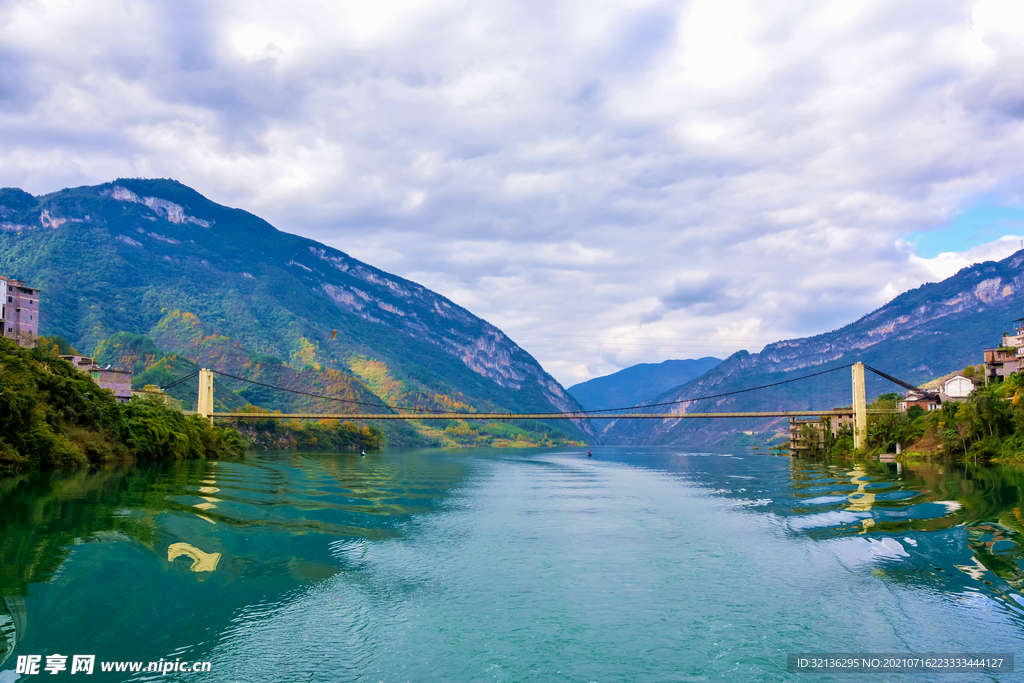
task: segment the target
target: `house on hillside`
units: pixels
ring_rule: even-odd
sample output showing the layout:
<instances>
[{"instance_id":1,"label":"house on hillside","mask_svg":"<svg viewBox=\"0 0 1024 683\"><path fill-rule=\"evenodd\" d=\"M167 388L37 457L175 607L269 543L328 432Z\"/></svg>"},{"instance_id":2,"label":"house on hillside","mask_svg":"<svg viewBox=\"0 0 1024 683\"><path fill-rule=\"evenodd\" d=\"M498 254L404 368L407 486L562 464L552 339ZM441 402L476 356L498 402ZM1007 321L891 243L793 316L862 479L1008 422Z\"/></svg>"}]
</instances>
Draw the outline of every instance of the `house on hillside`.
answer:
<instances>
[{"instance_id":1,"label":"house on hillside","mask_svg":"<svg viewBox=\"0 0 1024 683\"><path fill-rule=\"evenodd\" d=\"M111 390L118 401L126 404L132 397L131 381L132 371L110 369L110 365L105 368L99 367L91 357L72 355L63 355L59 357L73 364L77 370L91 376L96 383L102 388Z\"/></svg>"},{"instance_id":2,"label":"house on hillside","mask_svg":"<svg viewBox=\"0 0 1024 683\"><path fill-rule=\"evenodd\" d=\"M133 398L147 399L157 399L165 405L172 406L173 398L161 389L152 385L147 385L142 389L133 389L131 392Z\"/></svg>"},{"instance_id":3,"label":"house on hillside","mask_svg":"<svg viewBox=\"0 0 1024 683\"><path fill-rule=\"evenodd\" d=\"M940 393L943 400L947 400L961 401L966 399L973 391L975 387L973 380L960 374L956 374L944 382Z\"/></svg>"},{"instance_id":4,"label":"house on hillside","mask_svg":"<svg viewBox=\"0 0 1024 683\"><path fill-rule=\"evenodd\" d=\"M39 317L39 298L40 290L28 286L22 281L0 276L0 323L2 323L3 336L17 342L20 346L34 348L37 344Z\"/></svg>"},{"instance_id":5,"label":"house on hillside","mask_svg":"<svg viewBox=\"0 0 1024 683\"><path fill-rule=\"evenodd\" d=\"M897 403L898 410L905 412L912 406L917 406L926 411L939 409L944 402L951 401L964 401L973 391L976 383L970 378L962 374L958 373L938 383L937 387L908 392L905 398Z\"/></svg>"},{"instance_id":6,"label":"house on hillside","mask_svg":"<svg viewBox=\"0 0 1024 683\"><path fill-rule=\"evenodd\" d=\"M1014 332L1004 334L1001 347L984 350L985 372L985 382L1000 382L1010 375L1024 367L1024 317L1013 321Z\"/></svg>"},{"instance_id":7,"label":"house on hillside","mask_svg":"<svg viewBox=\"0 0 1024 683\"><path fill-rule=\"evenodd\" d=\"M921 391L909 391L904 399L897 404L898 410L906 412L911 406L917 406L927 411L936 410L941 406L941 401L940 397L932 393L928 393Z\"/></svg>"}]
</instances>

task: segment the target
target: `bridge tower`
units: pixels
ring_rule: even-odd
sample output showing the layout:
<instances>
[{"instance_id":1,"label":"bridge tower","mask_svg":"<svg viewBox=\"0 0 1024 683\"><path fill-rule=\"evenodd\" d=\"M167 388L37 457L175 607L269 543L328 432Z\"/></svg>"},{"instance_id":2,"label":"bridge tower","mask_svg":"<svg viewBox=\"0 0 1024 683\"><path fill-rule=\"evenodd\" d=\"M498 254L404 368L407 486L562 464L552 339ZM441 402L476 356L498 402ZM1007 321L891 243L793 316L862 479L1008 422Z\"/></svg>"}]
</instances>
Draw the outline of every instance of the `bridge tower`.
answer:
<instances>
[{"instance_id":1,"label":"bridge tower","mask_svg":"<svg viewBox=\"0 0 1024 683\"><path fill-rule=\"evenodd\" d=\"M859 449L865 445L867 433L866 390L865 381L864 366L863 362L856 362L852 368L853 400L854 421L853 426L854 447Z\"/></svg>"},{"instance_id":2,"label":"bridge tower","mask_svg":"<svg viewBox=\"0 0 1024 683\"><path fill-rule=\"evenodd\" d=\"M213 372L207 369L201 369L199 372L199 384L197 408L197 413L209 419L211 424L213 424Z\"/></svg>"}]
</instances>

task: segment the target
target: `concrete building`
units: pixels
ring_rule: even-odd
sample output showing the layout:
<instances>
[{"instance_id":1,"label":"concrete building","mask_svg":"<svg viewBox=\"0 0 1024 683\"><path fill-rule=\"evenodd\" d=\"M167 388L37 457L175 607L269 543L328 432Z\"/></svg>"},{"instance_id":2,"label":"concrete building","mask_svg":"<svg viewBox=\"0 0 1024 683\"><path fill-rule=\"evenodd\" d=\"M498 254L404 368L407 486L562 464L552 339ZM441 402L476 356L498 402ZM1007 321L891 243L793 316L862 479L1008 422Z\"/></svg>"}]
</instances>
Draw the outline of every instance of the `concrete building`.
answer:
<instances>
[{"instance_id":1,"label":"concrete building","mask_svg":"<svg viewBox=\"0 0 1024 683\"><path fill-rule=\"evenodd\" d=\"M80 372L90 375L97 384L102 388L111 390L118 401L124 403L128 402L132 396L131 381L133 372L99 367L91 357L68 355L61 355L61 359L71 362Z\"/></svg>"},{"instance_id":2,"label":"concrete building","mask_svg":"<svg viewBox=\"0 0 1024 683\"><path fill-rule=\"evenodd\" d=\"M789 431L790 437L789 446L790 454L798 457L823 449L825 444L825 429L826 421L821 418L790 417ZM827 421L834 440L844 428L852 434L854 418L853 411L847 414L829 415Z\"/></svg>"},{"instance_id":3,"label":"concrete building","mask_svg":"<svg viewBox=\"0 0 1024 683\"><path fill-rule=\"evenodd\" d=\"M37 344L39 321L39 298L40 290L28 286L22 281L0 276L0 323L2 323L3 336L13 340L23 347L34 348Z\"/></svg>"},{"instance_id":4,"label":"concrete building","mask_svg":"<svg viewBox=\"0 0 1024 683\"><path fill-rule=\"evenodd\" d=\"M1013 321L1014 333L1004 333L1001 346L997 348L984 350L985 382L1000 382L1010 375L1024 368L1024 317Z\"/></svg>"}]
</instances>

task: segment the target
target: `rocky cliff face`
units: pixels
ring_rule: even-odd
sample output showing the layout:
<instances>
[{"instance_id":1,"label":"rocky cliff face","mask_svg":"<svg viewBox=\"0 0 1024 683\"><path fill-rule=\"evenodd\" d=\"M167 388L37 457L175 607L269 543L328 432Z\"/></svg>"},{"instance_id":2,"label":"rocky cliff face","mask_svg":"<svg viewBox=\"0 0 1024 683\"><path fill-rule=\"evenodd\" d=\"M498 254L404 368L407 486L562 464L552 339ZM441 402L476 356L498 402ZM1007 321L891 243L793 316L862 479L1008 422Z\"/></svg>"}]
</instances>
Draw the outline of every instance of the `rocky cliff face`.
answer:
<instances>
[{"instance_id":1,"label":"rocky cliff face","mask_svg":"<svg viewBox=\"0 0 1024 683\"><path fill-rule=\"evenodd\" d=\"M919 384L934 377L982 361L982 349L999 345L1001 336L1024 311L1024 250L1002 261L976 264L941 282L927 284L899 296L881 308L840 329L812 337L782 341L768 345L759 353L738 352L698 379L659 396L650 402L682 401L790 379L860 360L911 383ZM689 413L736 410L820 409L850 404L850 392L846 373L839 380L831 376L758 392L676 405L670 410ZM765 428L765 421L742 423L670 420L657 424L617 421L605 428L605 438L612 442L678 443L687 441L708 442L738 429ZM876 394L899 389L893 385L871 377L868 388Z\"/></svg>"},{"instance_id":2,"label":"rocky cliff face","mask_svg":"<svg viewBox=\"0 0 1024 683\"><path fill-rule=\"evenodd\" d=\"M537 362L496 327L476 317L447 299L418 284L403 280L369 267L339 251L324 247L309 246L308 252L295 254L287 265L300 267L308 273L303 278L321 281L313 287L341 308L369 322L387 325L408 335L425 340L461 360L473 371L507 388L519 390L528 382L537 383L553 406L563 411L577 410L576 403L554 379L544 372ZM329 282L326 273L334 269L334 282Z\"/></svg>"}]
</instances>

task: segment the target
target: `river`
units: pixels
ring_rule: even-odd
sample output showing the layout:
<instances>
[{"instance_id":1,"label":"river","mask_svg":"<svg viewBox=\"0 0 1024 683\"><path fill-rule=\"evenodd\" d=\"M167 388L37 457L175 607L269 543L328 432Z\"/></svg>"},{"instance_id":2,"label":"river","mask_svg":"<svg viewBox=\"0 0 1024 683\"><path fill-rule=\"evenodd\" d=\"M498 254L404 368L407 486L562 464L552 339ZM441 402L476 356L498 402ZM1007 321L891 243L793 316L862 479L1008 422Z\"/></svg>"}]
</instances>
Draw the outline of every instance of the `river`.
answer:
<instances>
[{"instance_id":1,"label":"river","mask_svg":"<svg viewBox=\"0 0 1024 683\"><path fill-rule=\"evenodd\" d=\"M1015 653L1024 635L1024 524L1021 517L1024 471L1012 467L797 460L752 452L696 453L670 448L597 448L589 459L586 450L392 450L364 457L348 454L253 454L244 462L195 461L64 474L35 473L0 479L0 566L4 599L0 613L0 680L78 680L69 670L33 676L14 673L19 655L96 655L94 680L232 681L453 681L956 680L951 674L832 674L821 677L787 671L787 653ZM206 673L102 673L100 662L210 662ZM1013 680L1024 676L981 673L969 680Z\"/></svg>"}]
</instances>

